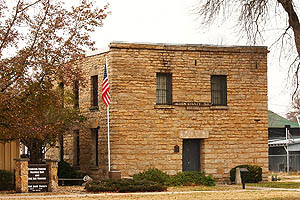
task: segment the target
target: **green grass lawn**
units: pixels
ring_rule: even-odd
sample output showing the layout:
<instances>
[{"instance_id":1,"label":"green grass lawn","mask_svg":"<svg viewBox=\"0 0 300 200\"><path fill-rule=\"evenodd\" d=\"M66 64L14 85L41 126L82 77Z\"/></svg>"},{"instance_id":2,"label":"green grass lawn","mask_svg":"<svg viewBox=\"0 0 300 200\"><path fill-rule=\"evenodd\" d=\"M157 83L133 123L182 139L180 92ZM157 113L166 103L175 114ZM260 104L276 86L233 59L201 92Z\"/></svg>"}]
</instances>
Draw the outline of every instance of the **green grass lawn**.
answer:
<instances>
[{"instance_id":1,"label":"green grass lawn","mask_svg":"<svg viewBox=\"0 0 300 200\"><path fill-rule=\"evenodd\" d=\"M247 185L250 186L265 187L278 188L295 189L300 189L300 182L262 182L258 183L246 183L246 187Z\"/></svg>"}]
</instances>

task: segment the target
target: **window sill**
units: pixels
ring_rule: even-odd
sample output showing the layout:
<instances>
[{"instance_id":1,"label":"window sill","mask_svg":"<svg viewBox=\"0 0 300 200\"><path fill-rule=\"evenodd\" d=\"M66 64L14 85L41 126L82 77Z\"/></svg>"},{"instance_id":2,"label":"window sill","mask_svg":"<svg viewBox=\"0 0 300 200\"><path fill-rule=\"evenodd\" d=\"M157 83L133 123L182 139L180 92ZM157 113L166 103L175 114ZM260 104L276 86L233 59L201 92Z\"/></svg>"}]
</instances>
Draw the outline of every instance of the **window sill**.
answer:
<instances>
[{"instance_id":1,"label":"window sill","mask_svg":"<svg viewBox=\"0 0 300 200\"><path fill-rule=\"evenodd\" d=\"M214 110L228 110L229 108L226 104L226 106L217 105L213 105L209 107L211 108L209 109Z\"/></svg>"},{"instance_id":2,"label":"window sill","mask_svg":"<svg viewBox=\"0 0 300 200\"><path fill-rule=\"evenodd\" d=\"M172 105L155 105L154 108L157 109L174 109L174 106Z\"/></svg>"},{"instance_id":3,"label":"window sill","mask_svg":"<svg viewBox=\"0 0 300 200\"><path fill-rule=\"evenodd\" d=\"M78 165L74 165L73 168L75 170L80 170L80 166Z\"/></svg>"},{"instance_id":4,"label":"window sill","mask_svg":"<svg viewBox=\"0 0 300 200\"><path fill-rule=\"evenodd\" d=\"M89 108L90 110L90 111L94 112L95 111L99 111L99 107L97 106L93 106Z\"/></svg>"},{"instance_id":5,"label":"window sill","mask_svg":"<svg viewBox=\"0 0 300 200\"><path fill-rule=\"evenodd\" d=\"M99 170L99 166L92 166L88 169L93 170Z\"/></svg>"}]
</instances>

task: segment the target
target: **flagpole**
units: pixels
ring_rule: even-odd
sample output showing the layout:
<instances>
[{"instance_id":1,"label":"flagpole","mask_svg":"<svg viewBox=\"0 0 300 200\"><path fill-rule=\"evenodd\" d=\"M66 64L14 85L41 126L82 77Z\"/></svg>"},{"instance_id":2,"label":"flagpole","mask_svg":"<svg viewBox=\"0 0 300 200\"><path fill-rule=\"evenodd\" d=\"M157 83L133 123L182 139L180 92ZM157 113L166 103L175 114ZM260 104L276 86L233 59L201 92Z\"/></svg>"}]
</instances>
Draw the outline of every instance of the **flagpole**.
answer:
<instances>
[{"instance_id":1,"label":"flagpole","mask_svg":"<svg viewBox=\"0 0 300 200\"><path fill-rule=\"evenodd\" d=\"M110 147L110 133L109 126L110 128L109 121L109 103L107 106L107 131L108 131L107 135L108 141L107 140L108 144L108 172L112 171L111 170L111 162ZM108 61L107 57L105 57L105 61L107 77L108 77Z\"/></svg>"},{"instance_id":2,"label":"flagpole","mask_svg":"<svg viewBox=\"0 0 300 200\"><path fill-rule=\"evenodd\" d=\"M107 123L108 137L108 170L110 173L111 169L111 165L110 160L111 162L110 157L110 135L109 126L110 128L109 123L109 104L107 107Z\"/></svg>"}]
</instances>

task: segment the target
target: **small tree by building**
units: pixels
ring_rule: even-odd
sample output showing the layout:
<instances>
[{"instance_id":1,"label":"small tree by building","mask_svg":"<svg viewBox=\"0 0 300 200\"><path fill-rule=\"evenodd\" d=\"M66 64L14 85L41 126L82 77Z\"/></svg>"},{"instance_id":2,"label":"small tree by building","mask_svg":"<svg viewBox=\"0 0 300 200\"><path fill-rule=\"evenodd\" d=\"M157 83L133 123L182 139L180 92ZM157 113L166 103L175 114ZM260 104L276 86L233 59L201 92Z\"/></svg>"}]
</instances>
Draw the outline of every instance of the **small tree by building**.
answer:
<instances>
[{"instance_id":1,"label":"small tree by building","mask_svg":"<svg viewBox=\"0 0 300 200\"><path fill-rule=\"evenodd\" d=\"M62 1L54 0L16 0L12 1L0 0L0 117L0 138L8 140L18 139L27 146L30 152L31 162L37 163L41 162L43 148L47 145L54 145L58 136L62 134L70 128L74 124L82 122L84 118L72 107L62 106L64 99L61 92L56 88L59 81L63 80L65 87L71 86L75 80L79 81L81 87L85 85L81 75L81 70L72 66L70 62L84 57L85 50L93 50L94 43L91 39L90 34L103 25L103 21L107 16L108 5L101 9L95 7L92 2L85 0L80 0L78 6L68 8Z\"/></svg>"}]
</instances>

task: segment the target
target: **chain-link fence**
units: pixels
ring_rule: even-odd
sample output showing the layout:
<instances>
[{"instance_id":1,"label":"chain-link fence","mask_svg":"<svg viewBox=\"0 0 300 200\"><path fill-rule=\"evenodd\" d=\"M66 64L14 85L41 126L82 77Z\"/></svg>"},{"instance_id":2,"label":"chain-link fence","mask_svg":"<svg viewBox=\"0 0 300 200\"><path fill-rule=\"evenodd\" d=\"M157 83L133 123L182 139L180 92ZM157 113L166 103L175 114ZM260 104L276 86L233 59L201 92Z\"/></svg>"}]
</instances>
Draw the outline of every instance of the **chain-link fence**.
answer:
<instances>
[{"instance_id":1,"label":"chain-link fence","mask_svg":"<svg viewBox=\"0 0 300 200\"><path fill-rule=\"evenodd\" d=\"M287 156L285 155L269 155L269 171L274 172L286 172L287 170ZM300 154L290 154L289 157L289 167L290 171L300 171Z\"/></svg>"}]
</instances>

